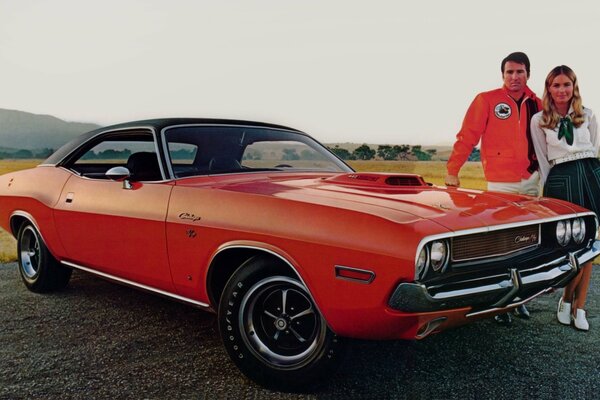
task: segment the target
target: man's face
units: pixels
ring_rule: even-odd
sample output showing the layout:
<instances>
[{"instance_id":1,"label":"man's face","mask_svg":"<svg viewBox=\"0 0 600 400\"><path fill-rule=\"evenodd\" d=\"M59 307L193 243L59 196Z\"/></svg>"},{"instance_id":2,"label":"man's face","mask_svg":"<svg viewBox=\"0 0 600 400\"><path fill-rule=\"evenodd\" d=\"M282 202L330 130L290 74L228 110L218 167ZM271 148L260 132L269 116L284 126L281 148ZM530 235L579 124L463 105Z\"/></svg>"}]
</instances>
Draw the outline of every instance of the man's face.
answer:
<instances>
[{"instance_id":1,"label":"man's face","mask_svg":"<svg viewBox=\"0 0 600 400\"><path fill-rule=\"evenodd\" d=\"M504 66L503 78L504 84L508 91L516 94L520 94L525 88L528 78L526 68L524 64L517 63L512 61L507 61Z\"/></svg>"}]
</instances>

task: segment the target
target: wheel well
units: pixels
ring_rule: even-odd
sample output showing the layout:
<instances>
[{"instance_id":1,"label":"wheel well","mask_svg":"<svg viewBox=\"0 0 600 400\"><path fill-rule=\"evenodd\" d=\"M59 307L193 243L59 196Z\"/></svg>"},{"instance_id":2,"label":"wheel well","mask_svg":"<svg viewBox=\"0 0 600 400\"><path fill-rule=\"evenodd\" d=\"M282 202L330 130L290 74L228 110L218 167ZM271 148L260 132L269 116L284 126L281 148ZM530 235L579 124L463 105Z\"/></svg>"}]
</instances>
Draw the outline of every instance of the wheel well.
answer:
<instances>
[{"instance_id":1,"label":"wheel well","mask_svg":"<svg viewBox=\"0 0 600 400\"><path fill-rule=\"evenodd\" d=\"M267 258L280 268L282 274L292 277L297 278L297 274L291 266L283 260L276 256L264 250L259 249L239 248L231 248L223 251L216 256L209 267L209 272L207 278L207 287L210 304L217 310L220 298L227 282L236 270L246 261L254 257L263 257Z\"/></svg>"},{"instance_id":2,"label":"wheel well","mask_svg":"<svg viewBox=\"0 0 600 400\"><path fill-rule=\"evenodd\" d=\"M12 235L16 238L18 234L19 230L24 223L29 222L30 222L26 217L18 215L11 217L10 223L10 227Z\"/></svg>"}]
</instances>

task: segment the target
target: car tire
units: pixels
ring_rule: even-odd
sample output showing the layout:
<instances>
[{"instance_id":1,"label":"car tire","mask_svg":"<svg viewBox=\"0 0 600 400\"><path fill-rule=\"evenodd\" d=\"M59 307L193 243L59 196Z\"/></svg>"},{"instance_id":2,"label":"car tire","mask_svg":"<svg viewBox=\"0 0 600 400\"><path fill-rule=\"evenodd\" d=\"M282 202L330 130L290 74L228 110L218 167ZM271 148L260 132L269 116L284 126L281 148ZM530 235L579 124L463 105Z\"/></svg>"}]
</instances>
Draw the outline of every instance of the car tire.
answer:
<instances>
[{"instance_id":1,"label":"car tire","mask_svg":"<svg viewBox=\"0 0 600 400\"><path fill-rule=\"evenodd\" d=\"M286 274L273 260L265 257L255 257L244 263L230 278L221 296L218 315L220 333L226 349L232 360L247 377L268 388L291 391L305 391L314 389L326 381L336 370L344 353L345 345L344 340L331 331L313 301L306 287L296 278Z\"/></svg>"},{"instance_id":2,"label":"car tire","mask_svg":"<svg viewBox=\"0 0 600 400\"><path fill-rule=\"evenodd\" d=\"M19 271L23 281L28 289L34 292L40 293L58 290L65 288L70 280L72 270L61 265L50 253L37 229L30 223L24 223L20 228L17 235L17 243L18 263Z\"/></svg>"}]
</instances>

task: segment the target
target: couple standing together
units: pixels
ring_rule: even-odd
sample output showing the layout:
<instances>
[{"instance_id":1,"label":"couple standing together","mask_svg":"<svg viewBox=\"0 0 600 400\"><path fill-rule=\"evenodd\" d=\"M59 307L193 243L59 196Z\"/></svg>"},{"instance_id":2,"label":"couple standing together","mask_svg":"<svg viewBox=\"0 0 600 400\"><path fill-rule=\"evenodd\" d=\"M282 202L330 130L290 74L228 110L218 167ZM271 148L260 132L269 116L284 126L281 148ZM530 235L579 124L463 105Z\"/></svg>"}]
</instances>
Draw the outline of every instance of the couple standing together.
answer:
<instances>
[{"instance_id":1,"label":"couple standing together","mask_svg":"<svg viewBox=\"0 0 600 400\"><path fill-rule=\"evenodd\" d=\"M526 86L530 73L530 64L527 54L516 52L508 55L501 63L503 87L477 95L468 109L447 164L447 175L445 181L447 186L460 186L458 174L474 148L481 140L481 156L485 177L488 182L488 190L537 196L541 185L544 196L562 199L585 207L600 215L600 162L597 157L600 143L596 118L591 110L583 107L576 76L570 68L564 65L558 66L551 70L545 81L544 94L541 100ZM591 275L592 260L583 265L580 272L565 288L563 295L558 304L557 317L560 323L585 331L590 330L584 309ZM523 304L515 310L516 314L528 319L529 313ZM511 322L510 313L496 316L496 321L507 324Z\"/></svg>"}]
</instances>

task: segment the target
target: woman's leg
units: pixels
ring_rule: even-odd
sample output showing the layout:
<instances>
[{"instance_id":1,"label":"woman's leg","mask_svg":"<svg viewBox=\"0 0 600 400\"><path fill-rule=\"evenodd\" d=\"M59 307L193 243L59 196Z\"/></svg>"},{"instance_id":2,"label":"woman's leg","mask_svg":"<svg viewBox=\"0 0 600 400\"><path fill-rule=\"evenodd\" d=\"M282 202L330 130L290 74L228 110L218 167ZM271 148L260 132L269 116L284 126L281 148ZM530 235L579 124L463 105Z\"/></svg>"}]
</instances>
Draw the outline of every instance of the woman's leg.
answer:
<instances>
[{"instance_id":1,"label":"woman's leg","mask_svg":"<svg viewBox=\"0 0 600 400\"><path fill-rule=\"evenodd\" d=\"M579 273L565 286L562 298L563 302L570 303L572 303L576 289L580 282L582 276L583 268L584 267L582 267ZM574 307L571 308L574 309Z\"/></svg>"},{"instance_id":2,"label":"woman's leg","mask_svg":"<svg viewBox=\"0 0 600 400\"><path fill-rule=\"evenodd\" d=\"M574 288L575 302L574 300L573 308L574 310L579 309L584 309L585 305L591 277L592 267L592 260L583 265L581 271L576 278L578 280L577 284Z\"/></svg>"}]
</instances>

